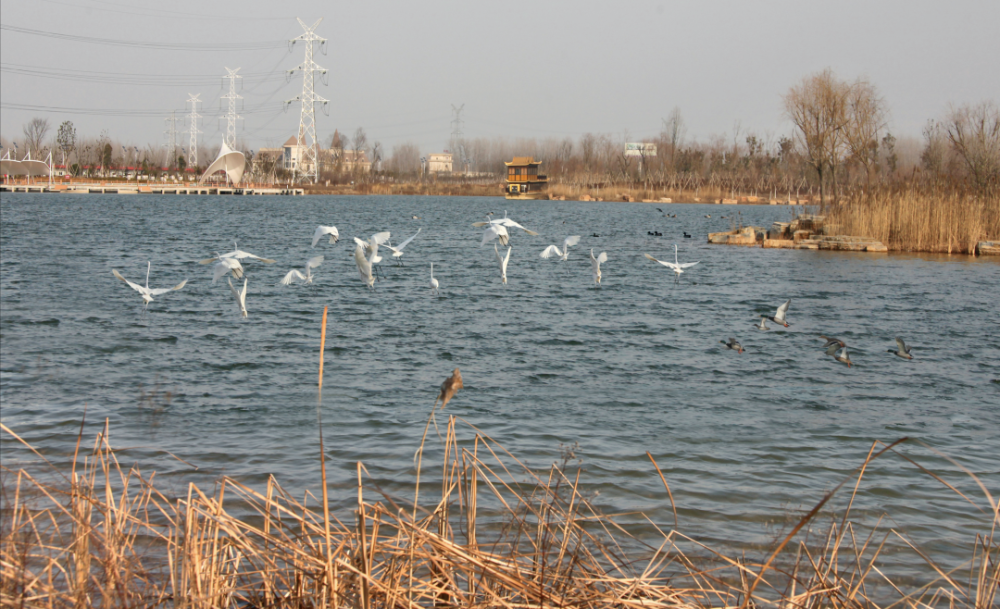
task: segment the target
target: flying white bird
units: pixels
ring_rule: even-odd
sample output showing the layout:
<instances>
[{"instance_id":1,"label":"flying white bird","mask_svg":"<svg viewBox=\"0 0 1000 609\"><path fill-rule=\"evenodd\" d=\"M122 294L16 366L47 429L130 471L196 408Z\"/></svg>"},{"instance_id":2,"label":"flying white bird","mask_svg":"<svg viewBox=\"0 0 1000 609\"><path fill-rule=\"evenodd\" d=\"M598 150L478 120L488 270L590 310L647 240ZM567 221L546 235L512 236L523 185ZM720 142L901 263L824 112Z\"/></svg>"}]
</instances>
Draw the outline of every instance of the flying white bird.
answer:
<instances>
[{"instance_id":1,"label":"flying white bird","mask_svg":"<svg viewBox=\"0 0 1000 609\"><path fill-rule=\"evenodd\" d=\"M314 234L312 240L312 247L314 247L324 235L329 235L329 244L335 244L339 239L339 230L334 226L327 226L319 225Z\"/></svg>"},{"instance_id":2,"label":"flying white bird","mask_svg":"<svg viewBox=\"0 0 1000 609\"><path fill-rule=\"evenodd\" d=\"M312 283L313 275L312 277L311 269L316 268L324 261L324 256L317 256L307 260L305 267L305 274L297 270L290 270L279 283L279 285L290 285L293 281L297 279L306 283Z\"/></svg>"},{"instance_id":3,"label":"flying white bird","mask_svg":"<svg viewBox=\"0 0 1000 609\"><path fill-rule=\"evenodd\" d=\"M231 271L234 277L238 279L243 278L244 271L240 261L234 258L219 257L217 263L213 265L213 283L230 271Z\"/></svg>"},{"instance_id":4,"label":"flying white bird","mask_svg":"<svg viewBox=\"0 0 1000 609\"><path fill-rule=\"evenodd\" d=\"M238 291L233 285L231 280L227 280L230 288L235 297L243 318L248 318L248 313L246 307L247 284L248 280L244 278L244 285L242 291Z\"/></svg>"},{"instance_id":5,"label":"flying white bird","mask_svg":"<svg viewBox=\"0 0 1000 609\"><path fill-rule=\"evenodd\" d=\"M790 299L778 307L774 316L769 316L766 318L787 328L789 325L786 320L787 311L790 305Z\"/></svg>"},{"instance_id":6,"label":"flying white bird","mask_svg":"<svg viewBox=\"0 0 1000 609\"><path fill-rule=\"evenodd\" d=\"M439 281L434 277L433 272L433 261L430 265L430 274L431 278L430 281L430 286L436 295L439 290Z\"/></svg>"},{"instance_id":7,"label":"flying white bird","mask_svg":"<svg viewBox=\"0 0 1000 609\"><path fill-rule=\"evenodd\" d=\"M556 245L549 245L540 255L540 257L547 259L554 255L559 256L561 261L566 261L568 258L568 250L570 246L575 246L580 241L581 237L579 236L567 236L564 240L562 245L564 249L560 250Z\"/></svg>"},{"instance_id":8,"label":"flying white bird","mask_svg":"<svg viewBox=\"0 0 1000 609\"><path fill-rule=\"evenodd\" d=\"M423 228L418 228L418 231L414 235L402 242L402 243L395 247L387 244L386 247L393 252L392 256L396 259L398 263L402 264L401 258L404 249L409 243L415 239L422 229Z\"/></svg>"},{"instance_id":9,"label":"flying white bird","mask_svg":"<svg viewBox=\"0 0 1000 609\"><path fill-rule=\"evenodd\" d=\"M386 231L372 235L367 242L355 237L354 238L355 242L363 248L365 256L370 256L373 251L377 251L378 246L387 243L390 237L390 232ZM378 264L383 259L377 255L371 264Z\"/></svg>"},{"instance_id":10,"label":"flying white bird","mask_svg":"<svg viewBox=\"0 0 1000 609\"><path fill-rule=\"evenodd\" d=\"M364 243L357 239L355 240L359 242L356 246L354 254L355 261L360 275L368 287L373 289L375 280L373 273L373 265L376 259L381 259L377 256L378 244L373 238L371 252L368 259L365 256L365 250Z\"/></svg>"},{"instance_id":11,"label":"flying white bird","mask_svg":"<svg viewBox=\"0 0 1000 609\"><path fill-rule=\"evenodd\" d=\"M248 259L258 260L264 263L271 264L275 262L275 260L260 257L241 250L237 246L236 241L234 241L234 251L219 255L217 252L215 257L206 259L199 261L199 264L208 264L224 258L232 258L237 260Z\"/></svg>"},{"instance_id":12,"label":"flying white bird","mask_svg":"<svg viewBox=\"0 0 1000 609\"><path fill-rule=\"evenodd\" d=\"M512 248L508 247L507 251L506 256L501 256L498 251L496 243L494 246L497 260L500 266L502 279L503 284L506 285L507 281L506 271L510 256Z\"/></svg>"},{"instance_id":13,"label":"flying white bird","mask_svg":"<svg viewBox=\"0 0 1000 609\"><path fill-rule=\"evenodd\" d=\"M125 279L116 269L112 270L114 276L126 283L140 294L144 302L144 307L153 301L153 296L159 296L168 292L182 289L186 284L186 279L176 286L171 288L151 289L148 286L148 282L151 264L148 260L147 267L146 286L141 286Z\"/></svg>"},{"instance_id":14,"label":"flying white bird","mask_svg":"<svg viewBox=\"0 0 1000 609\"><path fill-rule=\"evenodd\" d=\"M592 248L590 252L590 257L594 279L596 284L600 285L602 275L601 272L600 265L608 260L606 252L602 252L595 258Z\"/></svg>"},{"instance_id":15,"label":"flying white bird","mask_svg":"<svg viewBox=\"0 0 1000 609\"><path fill-rule=\"evenodd\" d=\"M507 245L509 241L509 234L505 226L498 224L490 224L484 232L480 248L490 241L496 239L503 245Z\"/></svg>"},{"instance_id":16,"label":"flying white bird","mask_svg":"<svg viewBox=\"0 0 1000 609\"><path fill-rule=\"evenodd\" d=\"M533 236L538 236L537 232L529 230L518 223L507 217L507 212L506 209L504 218L490 219L486 222L481 222L473 223L472 227L480 227L488 225L486 224L495 225L500 225L509 228L518 228Z\"/></svg>"},{"instance_id":17,"label":"flying white bird","mask_svg":"<svg viewBox=\"0 0 1000 609\"><path fill-rule=\"evenodd\" d=\"M673 270L677 276L683 273L683 269L691 267L699 263L701 261L697 261L692 263L686 263L682 264L678 262L677 246L675 243L675 262L671 263L659 260L645 253L645 257L649 259Z\"/></svg>"}]
</instances>

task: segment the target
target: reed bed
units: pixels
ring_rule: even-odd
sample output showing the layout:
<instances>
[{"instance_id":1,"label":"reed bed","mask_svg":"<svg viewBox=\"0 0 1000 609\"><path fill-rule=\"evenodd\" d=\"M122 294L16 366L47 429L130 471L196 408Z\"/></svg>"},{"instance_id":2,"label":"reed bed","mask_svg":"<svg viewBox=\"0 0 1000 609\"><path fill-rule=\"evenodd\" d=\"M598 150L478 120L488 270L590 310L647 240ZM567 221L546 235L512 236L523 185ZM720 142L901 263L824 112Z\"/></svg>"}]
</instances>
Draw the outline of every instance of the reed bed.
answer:
<instances>
[{"instance_id":1,"label":"reed bed","mask_svg":"<svg viewBox=\"0 0 1000 609\"><path fill-rule=\"evenodd\" d=\"M955 190L933 189L919 190L911 188L900 190L886 188L852 195L838 205L829 207L827 222L837 225L839 234L872 237L884 243L889 250L970 254L975 253L977 242L1000 240L1000 193L967 193Z\"/></svg>"},{"instance_id":2,"label":"reed bed","mask_svg":"<svg viewBox=\"0 0 1000 609\"><path fill-rule=\"evenodd\" d=\"M863 531L850 520L850 505L837 517L824 508L841 487L858 489L868 463L896 449L876 443L856 472L823 498L759 561L714 552L676 530L676 512L663 511L673 528L648 522L662 534L651 546L591 506L577 472L558 465L542 471L531 470L474 426L451 417L443 428L439 474L432 477L433 496L421 496L419 471L412 499L389 495L368 479L363 464L357 463L357 506L353 513L330 515L311 494L296 499L272 478L259 490L224 476L210 494L191 483L183 496L167 496L157 488L154 475L121 466L108 440L107 422L89 450L77 448L69 475L58 472L37 452L39 471L5 469L0 544L0 595L3 607L354 608L476 607L504 608L597 607L791 609L903 607L995 608L1000 575L1000 545L996 542L997 506L987 492L993 523L970 540L971 556L960 566L943 566L903 537L927 563L927 580L912 590L886 580L881 572L883 548L899 532ZM668 481L650 455L650 473L663 481L665 506L673 503ZM804 529L823 523L825 536L805 538ZM876 588L895 597L881 604L871 596ZM35 451L5 426L2 431ZM416 460L423 461L423 443Z\"/></svg>"}]
</instances>

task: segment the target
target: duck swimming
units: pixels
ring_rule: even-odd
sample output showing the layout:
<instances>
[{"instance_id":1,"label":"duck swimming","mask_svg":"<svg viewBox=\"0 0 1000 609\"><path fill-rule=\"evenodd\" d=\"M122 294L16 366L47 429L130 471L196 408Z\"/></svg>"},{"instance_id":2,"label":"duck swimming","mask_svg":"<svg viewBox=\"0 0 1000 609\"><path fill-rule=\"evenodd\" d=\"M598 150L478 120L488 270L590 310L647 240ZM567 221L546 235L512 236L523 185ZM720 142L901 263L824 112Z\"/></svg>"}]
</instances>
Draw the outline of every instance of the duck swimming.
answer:
<instances>
[{"instance_id":1,"label":"duck swimming","mask_svg":"<svg viewBox=\"0 0 1000 609\"><path fill-rule=\"evenodd\" d=\"M839 353L833 357L838 361L847 364L849 368L853 365L849 357L848 352L845 346Z\"/></svg>"}]
</instances>

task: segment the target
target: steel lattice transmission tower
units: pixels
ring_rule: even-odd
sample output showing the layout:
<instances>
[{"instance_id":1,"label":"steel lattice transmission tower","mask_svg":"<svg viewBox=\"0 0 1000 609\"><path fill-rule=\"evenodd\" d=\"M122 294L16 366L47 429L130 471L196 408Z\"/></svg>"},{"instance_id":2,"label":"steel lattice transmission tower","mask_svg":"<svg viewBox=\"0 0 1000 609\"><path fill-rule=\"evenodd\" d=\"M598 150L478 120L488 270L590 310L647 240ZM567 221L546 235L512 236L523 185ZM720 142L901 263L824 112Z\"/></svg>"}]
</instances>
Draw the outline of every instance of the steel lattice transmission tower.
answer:
<instances>
[{"instance_id":1,"label":"steel lattice transmission tower","mask_svg":"<svg viewBox=\"0 0 1000 609\"><path fill-rule=\"evenodd\" d=\"M176 124L177 122L176 111L172 111L171 116L166 118L165 121L169 123L169 128L165 133L168 139L168 143L164 145L168 150L170 156L167 165L168 168L173 166L177 159L177 133Z\"/></svg>"},{"instance_id":2,"label":"steel lattice transmission tower","mask_svg":"<svg viewBox=\"0 0 1000 609\"><path fill-rule=\"evenodd\" d=\"M197 128L197 119L202 117L197 112L196 105L202 101L199 98L200 94L189 94L190 98L186 101L191 104L191 110L188 116L190 122L189 129L189 140L188 163L188 167L197 167L198 163L197 144L197 135L202 132Z\"/></svg>"},{"instance_id":3,"label":"steel lattice transmission tower","mask_svg":"<svg viewBox=\"0 0 1000 609\"><path fill-rule=\"evenodd\" d=\"M241 68L232 69L226 68L228 75L224 77L230 79L228 95L220 97L229 101L228 111L226 115L227 125L226 135L224 141L231 149L235 149L236 145L236 120L243 118L236 113L236 100L244 98L236 93L236 80L243 77L237 73Z\"/></svg>"},{"instance_id":4,"label":"steel lattice transmission tower","mask_svg":"<svg viewBox=\"0 0 1000 609\"><path fill-rule=\"evenodd\" d=\"M319 157L315 118L315 103L321 103L325 106L329 101L317 95L314 90L315 72L326 75L327 71L314 62L314 43L325 44L327 40L315 34L315 30L323 19L319 19L311 26L307 26L300 18L296 19L306 32L289 41L293 44L298 41L306 42L304 62L296 68L288 71L289 76L299 69L303 74L303 86L302 93L299 97L286 101L286 105L296 101L301 103L300 123L297 136L298 160L293 170L293 178L300 177L304 179L311 179L315 184L319 175Z\"/></svg>"},{"instance_id":5,"label":"steel lattice transmission tower","mask_svg":"<svg viewBox=\"0 0 1000 609\"><path fill-rule=\"evenodd\" d=\"M452 104L452 112L454 117L451 122L452 127L451 138L456 141L461 141L463 134L463 121L461 117L461 114L464 108L464 102L462 105L456 108L454 104Z\"/></svg>"},{"instance_id":6,"label":"steel lattice transmission tower","mask_svg":"<svg viewBox=\"0 0 1000 609\"><path fill-rule=\"evenodd\" d=\"M467 173L469 164L464 142L463 121L461 115L464 108L464 103L456 108L454 104L451 105L454 118L451 120L452 129L451 136L452 146L454 147L453 154L457 156L458 162L464 165L464 172Z\"/></svg>"}]
</instances>

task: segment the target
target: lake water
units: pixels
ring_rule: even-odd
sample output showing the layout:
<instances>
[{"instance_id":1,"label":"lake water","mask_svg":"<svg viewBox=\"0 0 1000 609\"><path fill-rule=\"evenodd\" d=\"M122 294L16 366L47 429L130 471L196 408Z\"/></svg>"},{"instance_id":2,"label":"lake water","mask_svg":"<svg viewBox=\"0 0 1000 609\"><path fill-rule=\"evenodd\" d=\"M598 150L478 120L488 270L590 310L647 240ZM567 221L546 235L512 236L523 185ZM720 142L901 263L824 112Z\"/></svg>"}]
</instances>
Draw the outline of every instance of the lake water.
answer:
<instances>
[{"instance_id":1,"label":"lake water","mask_svg":"<svg viewBox=\"0 0 1000 609\"><path fill-rule=\"evenodd\" d=\"M90 439L108 419L120 460L156 471L167 490L228 475L258 485L271 473L288 489L318 491L316 379L321 311L330 306L322 408L333 499L345 510L352 504L356 461L362 461L382 488L407 495L414 476L412 459L440 382L459 366L466 386L446 409L480 428L537 469L560 460L560 447L579 443L583 486L605 512L643 511L669 528L673 519L662 485L644 452L653 454L672 487L683 532L718 548L758 548L861 464L874 440L918 439L978 475L996 499L1000 492L1000 261L959 256L864 254L706 246L705 233L729 228L732 213L757 226L791 218L788 207L661 205L669 219L648 204L509 201L497 198L375 197L230 197L3 194L2 201L0 389L3 423L59 461L72 449L85 407ZM898 449L969 495L975 507L896 455L886 455L868 470L855 505L858 520L871 524L880 516L951 565L970 557L974 535L990 530L989 506L975 482L952 463L917 443ZM385 278L368 291L355 269L352 237L390 230L395 244L420 228L422 232L406 249L403 268L384 263ZM247 262L249 319L242 320L228 286L195 261L231 249L235 238L240 248L279 261L273 265ZM504 210L540 237L513 230L508 285L502 286L492 246L479 248L481 231L469 225ZM151 287L170 287L187 278L186 288L155 299L144 313L138 295L112 276L112 268L142 284L149 260ZM275 286L284 274L320 252L327 257L310 285ZM758 332L751 325L790 297L789 328ZM850 369L822 353L820 333L845 339L855 364ZM538 258L542 249L570 234L584 237L566 262ZM671 271L643 258L643 252L671 261L675 242L682 261L701 261L676 282ZM588 255L590 248L609 255L600 289L593 286ZM4 434L0 444L6 468L32 459ZM336 224L343 239L309 248L317 224ZM886 352L898 334L913 348L914 361L904 361ZM438 297L428 288L430 262L442 286ZM741 355L718 344L732 336L747 349ZM895 569L920 573L919 563L903 557ZM170 391L171 401L141 399L151 391Z\"/></svg>"}]
</instances>

